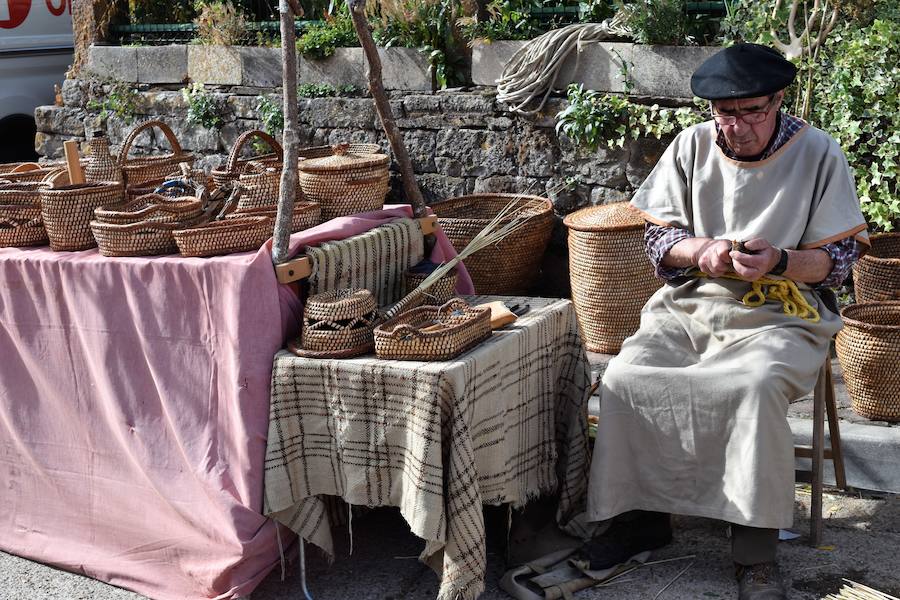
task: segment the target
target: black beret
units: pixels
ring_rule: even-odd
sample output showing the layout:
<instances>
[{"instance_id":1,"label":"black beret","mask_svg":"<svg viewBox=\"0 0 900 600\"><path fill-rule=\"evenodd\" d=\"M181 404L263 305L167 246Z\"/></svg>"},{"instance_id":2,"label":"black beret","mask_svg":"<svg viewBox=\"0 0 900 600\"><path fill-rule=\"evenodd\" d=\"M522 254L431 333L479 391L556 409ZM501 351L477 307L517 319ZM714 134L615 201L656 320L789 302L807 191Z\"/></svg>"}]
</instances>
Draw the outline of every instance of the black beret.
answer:
<instances>
[{"instance_id":1,"label":"black beret","mask_svg":"<svg viewBox=\"0 0 900 600\"><path fill-rule=\"evenodd\" d=\"M711 100L748 98L766 96L783 89L793 82L797 70L794 64L787 60L777 51L766 46L749 43L740 43L724 49L709 58L696 69L691 78L691 90L698 97Z\"/></svg>"}]
</instances>

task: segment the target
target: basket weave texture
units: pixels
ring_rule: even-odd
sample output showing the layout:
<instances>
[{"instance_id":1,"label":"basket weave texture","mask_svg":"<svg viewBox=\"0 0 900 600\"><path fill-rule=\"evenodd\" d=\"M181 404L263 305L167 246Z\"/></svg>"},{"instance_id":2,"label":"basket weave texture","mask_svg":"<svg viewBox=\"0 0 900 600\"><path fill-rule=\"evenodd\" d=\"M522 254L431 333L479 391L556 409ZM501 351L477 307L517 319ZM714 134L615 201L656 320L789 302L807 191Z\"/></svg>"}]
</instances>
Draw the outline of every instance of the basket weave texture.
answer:
<instances>
[{"instance_id":1,"label":"basket weave texture","mask_svg":"<svg viewBox=\"0 0 900 600\"><path fill-rule=\"evenodd\" d=\"M542 257L550 238L554 222L552 205L548 199L535 196L512 194L491 193L462 196L446 200L432 206L441 227L457 251L461 251L498 213L512 201L516 201L519 213L523 212L532 215L527 223L502 241L470 256L465 261L465 266L471 277L477 294L519 295L527 293L538 276Z\"/></svg>"},{"instance_id":2,"label":"basket weave texture","mask_svg":"<svg viewBox=\"0 0 900 600\"><path fill-rule=\"evenodd\" d=\"M238 210L245 210L255 208L277 206L280 193L281 170L268 169L261 172L241 175L239 179L240 192L237 204ZM300 196L300 190L298 185L297 195Z\"/></svg>"},{"instance_id":3,"label":"basket weave texture","mask_svg":"<svg viewBox=\"0 0 900 600\"><path fill-rule=\"evenodd\" d=\"M0 247L21 247L47 244L48 240L47 232L43 225L40 204L18 204L8 205L0 204Z\"/></svg>"},{"instance_id":4,"label":"basket weave texture","mask_svg":"<svg viewBox=\"0 0 900 600\"><path fill-rule=\"evenodd\" d=\"M99 182L65 186L58 188L45 188L40 191L42 216L48 235L51 249L55 251L74 251L92 248L97 245L89 224L93 218L95 209L104 206L113 207L124 200L124 188L121 182Z\"/></svg>"},{"instance_id":5,"label":"basket weave texture","mask_svg":"<svg viewBox=\"0 0 900 600\"><path fill-rule=\"evenodd\" d=\"M101 254L105 256L145 256L177 253L178 249L173 235L175 230L198 225L207 221L210 217L203 213L203 204L200 199L189 197L173 199L153 194L129 202L118 209L102 208L95 210L95 218L90 225Z\"/></svg>"},{"instance_id":6,"label":"basket weave texture","mask_svg":"<svg viewBox=\"0 0 900 600\"><path fill-rule=\"evenodd\" d=\"M458 277L458 270L452 269L441 277L422 293L423 301L430 305L441 305L447 302L455 296ZM412 270L407 270L403 275L403 295L404 297L411 293L428 277L430 273L416 272Z\"/></svg>"},{"instance_id":7,"label":"basket weave texture","mask_svg":"<svg viewBox=\"0 0 900 600\"><path fill-rule=\"evenodd\" d=\"M858 303L844 308L841 314L845 326L837 333L835 346L848 392L851 397L851 407L859 414L870 419L900 422L900 301Z\"/></svg>"},{"instance_id":8,"label":"basket weave texture","mask_svg":"<svg viewBox=\"0 0 900 600\"><path fill-rule=\"evenodd\" d=\"M296 202L293 209L291 225L291 232L294 233L308 229L317 225L321 222L320 217L320 208L318 203L310 202ZM254 208L240 209L225 216L225 219L231 219L252 216L264 216L270 218L274 223L277 216L277 207L268 206Z\"/></svg>"},{"instance_id":9,"label":"basket weave texture","mask_svg":"<svg viewBox=\"0 0 900 600\"><path fill-rule=\"evenodd\" d=\"M270 167L280 170L283 163L283 148L271 135L260 130L250 130L241 134L237 139L224 166L220 169L211 170L211 177L217 186L226 189L230 188L237 179L243 174ZM241 157L245 144L252 138L257 138L265 142L273 151L272 153L248 158Z\"/></svg>"},{"instance_id":10,"label":"basket weave texture","mask_svg":"<svg viewBox=\"0 0 900 600\"><path fill-rule=\"evenodd\" d=\"M150 120L139 125L130 132L124 141L117 161L122 171L124 180L127 188L137 187L146 188L148 182L164 180L168 174L178 171L178 164L183 163L193 164L196 158L193 154L183 151L176 137L170 128L164 122L157 120ZM143 132L154 128L159 129L166 138L173 152L160 155L141 156L128 158L132 146L136 138Z\"/></svg>"},{"instance_id":11,"label":"basket weave texture","mask_svg":"<svg viewBox=\"0 0 900 600\"><path fill-rule=\"evenodd\" d=\"M381 359L433 361L450 360L491 336L490 309L486 307L471 307L459 298L455 298L440 306L423 306L407 311L374 329L376 355Z\"/></svg>"},{"instance_id":12,"label":"basket weave texture","mask_svg":"<svg viewBox=\"0 0 900 600\"><path fill-rule=\"evenodd\" d=\"M348 153L355 154L377 154L381 153L381 148L378 144L370 143L345 143L341 144L316 146L301 148L298 151L298 161L301 161L314 158L321 158L335 155L335 146L346 145Z\"/></svg>"},{"instance_id":13,"label":"basket weave texture","mask_svg":"<svg viewBox=\"0 0 900 600\"><path fill-rule=\"evenodd\" d=\"M900 233L884 233L871 236L872 247L869 253L861 258L854 266L854 283L856 298L858 303L888 300L900 300Z\"/></svg>"},{"instance_id":14,"label":"basket weave texture","mask_svg":"<svg viewBox=\"0 0 900 600\"><path fill-rule=\"evenodd\" d=\"M85 178L87 182L122 181L122 170L112 156L110 152L110 147L108 138L104 135L95 135L90 144L90 158L85 169Z\"/></svg>"},{"instance_id":15,"label":"basket weave texture","mask_svg":"<svg viewBox=\"0 0 900 600\"><path fill-rule=\"evenodd\" d=\"M351 357L371 351L373 343L373 328L377 315L377 307L374 297L368 289L344 289L317 294L309 298L304 309L302 336L302 348L294 351L302 356L313 357Z\"/></svg>"},{"instance_id":16,"label":"basket weave texture","mask_svg":"<svg viewBox=\"0 0 900 600\"><path fill-rule=\"evenodd\" d=\"M36 182L42 181L49 175L59 170L63 163L56 161L50 163L38 165L37 163L8 163L0 165L0 178L9 182L15 183Z\"/></svg>"},{"instance_id":17,"label":"basket weave texture","mask_svg":"<svg viewBox=\"0 0 900 600\"><path fill-rule=\"evenodd\" d=\"M586 208L569 215L563 220L569 230L568 245L572 297L585 346L589 351L614 354L620 350L623 341L638 329L641 309L653 293L663 284L655 275L644 249L643 233L644 225L643 219L623 202Z\"/></svg>"},{"instance_id":18,"label":"basket weave texture","mask_svg":"<svg viewBox=\"0 0 900 600\"><path fill-rule=\"evenodd\" d=\"M176 230L173 234L179 251L184 257L205 257L257 250L272 236L274 220L267 216L244 216L239 218L217 220L201 226Z\"/></svg>"},{"instance_id":19,"label":"basket weave texture","mask_svg":"<svg viewBox=\"0 0 900 600\"><path fill-rule=\"evenodd\" d=\"M349 145L335 146L334 155L303 160L299 164L299 181L301 189L307 200L320 203L323 222L338 217L381 209L389 187L389 156L382 154L357 154L349 151Z\"/></svg>"}]
</instances>

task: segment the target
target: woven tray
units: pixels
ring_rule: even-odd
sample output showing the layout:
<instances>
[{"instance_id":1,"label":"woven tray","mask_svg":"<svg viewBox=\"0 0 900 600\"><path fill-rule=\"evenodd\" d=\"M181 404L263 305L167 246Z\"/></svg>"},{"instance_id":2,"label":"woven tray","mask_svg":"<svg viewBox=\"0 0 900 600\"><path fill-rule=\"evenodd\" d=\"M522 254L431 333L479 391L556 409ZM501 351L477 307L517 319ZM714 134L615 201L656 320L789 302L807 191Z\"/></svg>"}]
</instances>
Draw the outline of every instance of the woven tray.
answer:
<instances>
[{"instance_id":1,"label":"woven tray","mask_svg":"<svg viewBox=\"0 0 900 600\"><path fill-rule=\"evenodd\" d=\"M113 207L124 199L124 189L121 183L105 182L64 186L59 188L46 188L41 190L41 206L43 222L48 234L51 249L55 251L76 251L92 248L97 245L91 230L90 223L93 218L94 210L102 206Z\"/></svg>"},{"instance_id":2,"label":"woven tray","mask_svg":"<svg viewBox=\"0 0 900 600\"><path fill-rule=\"evenodd\" d=\"M638 329L641 309L653 293L661 287L662 282L657 278L645 252L643 238L644 220L623 202L586 208L569 215L563 221L569 230L568 241L572 298L584 343L589 351L612 354L619 352L622 342Z\"/></svg>"},{"instance_id":3,"label":"woven tray","mask_svg":"<svg viewBox=\"0 0 900 600\"><path fill-rule=\"evenodd\" d=\"M433 361L450 360L491 336L490 309L485 307L471 307L460 299L455 298L441 306L424 306L410 310L374 329L376 355L381 359Z\"/></svg>"},{"instance_id":4,"label":"woven tray","mask_svg":"<svg viewBox=\"0 0 900 600\"><path fill-rule=\"evenodd\" d=\"M0 204L0 247L21 247L47 244L48 240L47 232L43 225L40 204L24 204L6 205Z\"/></svg>"},{"instance_id":5,"label":"woven tray","mask_svg":"<svg viewBox=\"0 0 900 600\"><path fill-rule=\"evenodd\" d=\"M6 183L0 183L0 205L39 205L40 201L40 191L49 185L43 182L8 182Z\"/></svg>"},{"instance_id":6,"label":"woven tray","mask_svg":"<svg viewBox=\"0 0 900 600\"><path fill-rule=\"evenodd\" d=\"M836 336L835 346L853 409L859 414L870 419L900 422L900 301L855 304L844 308L841 313L845 327Z\"/></svg>"},{"instance_id":7,"label":"woven tray","mask_svg":"<svg viewBox=\"0 0 900 600\"><path fill-rule=\"evenodd\" d=\"M871 236L872 247L869 253L861 258L854 266L854 285L857 303L890 300L900 300L900 233L884 233Z\"/></svg>"},{"instance_id":8,"label":"woven tray","mask_svg":"<svg viewBox=\"0 0 900 600\"><path fill-rule=\"evenodd\" d=\"M199 227L176 230L174 236L179 252L185 257L205 257L257 250L272 236L274 223L272 218L265 216L252 216L214 221Z\"/></svg>"}]
</instances>

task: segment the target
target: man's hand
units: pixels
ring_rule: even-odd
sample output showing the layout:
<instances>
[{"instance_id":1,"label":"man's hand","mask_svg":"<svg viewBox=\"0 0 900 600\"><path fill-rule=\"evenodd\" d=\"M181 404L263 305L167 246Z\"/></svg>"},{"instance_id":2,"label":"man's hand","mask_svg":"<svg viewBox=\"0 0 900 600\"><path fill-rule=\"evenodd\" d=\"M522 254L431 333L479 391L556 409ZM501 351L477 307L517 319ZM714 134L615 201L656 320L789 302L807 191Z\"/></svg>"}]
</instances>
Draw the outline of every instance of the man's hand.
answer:
<instances>
[{"instance_id":1,"label":"man's hand","mask_svg":"<svg viewBox=\"0 0 900 600\"><path fill-rule=\"evenodd\" d=\"M701 271L712 277L719 277L726 273L732 266L731 247L731 242L727 240L709 240L695 253L694 262Z\"/></svg>"},{"instance_id":2,"label":"man's hand","mask_svg":"<svg viewBox=\"0 0 900 600\"><path fill-rule=\"evenodd\" d=\"M762 238L755 238L748 241L743 246L754 253L752 254L736 251L729 252L730 261L735 272L743 279L747 281L755 281L763 276L773 269L780 259L780 250L771 245L768 241Z\"/></svg>"}]
</instances>

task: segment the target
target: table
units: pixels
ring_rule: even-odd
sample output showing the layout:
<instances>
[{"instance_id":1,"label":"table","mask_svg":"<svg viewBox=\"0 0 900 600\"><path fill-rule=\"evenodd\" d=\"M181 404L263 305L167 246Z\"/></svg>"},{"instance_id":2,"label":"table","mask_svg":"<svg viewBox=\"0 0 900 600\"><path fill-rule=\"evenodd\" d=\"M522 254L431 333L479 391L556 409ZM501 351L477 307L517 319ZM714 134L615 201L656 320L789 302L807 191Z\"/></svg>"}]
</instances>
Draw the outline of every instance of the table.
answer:
<instances>
[{"instance_id":1,"label":"table","mask_svg":"<svg viewBox=\"0 0 900 600\"><path fill-rule=\"evenodd\" d=\"M587 408L591 371L578 332L571 301L529 298L504 299L531 305L531 311L472 350L449 362L386 361L370 356L345 360L300 358L283 351L275 356L265 477L265 513L332 555L333 547L325 496L337 496L354 505L399 507L413 533L427 541L421 558L442 572L440 598L475 598L484 589L485 551L482 504L510 503L517 508L542 494L559 494L559 520L564 523L583 509L588 475ZM497 298L472 296L470 303L486 302Z\"/></svg>"}]
</instances>

